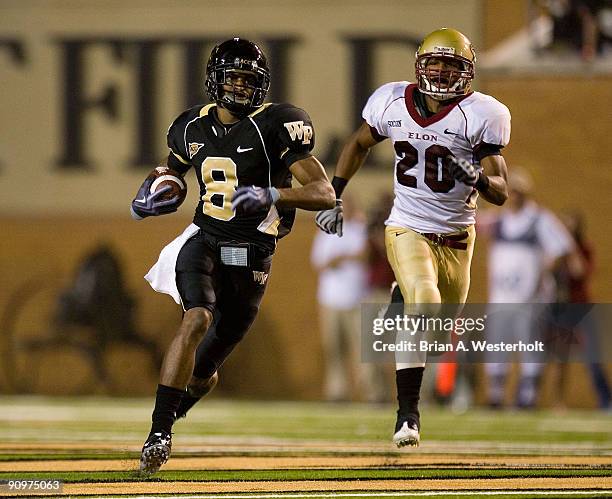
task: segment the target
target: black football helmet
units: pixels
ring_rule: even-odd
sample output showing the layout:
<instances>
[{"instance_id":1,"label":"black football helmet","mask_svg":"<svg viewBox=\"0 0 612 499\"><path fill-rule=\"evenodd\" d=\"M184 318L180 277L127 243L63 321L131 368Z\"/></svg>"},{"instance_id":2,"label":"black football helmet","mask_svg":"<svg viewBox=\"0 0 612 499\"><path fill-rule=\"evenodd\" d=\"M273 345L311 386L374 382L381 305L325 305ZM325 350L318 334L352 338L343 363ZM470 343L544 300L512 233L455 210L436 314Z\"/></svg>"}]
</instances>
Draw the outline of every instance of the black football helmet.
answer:
<instances>
[{"instance_id":1,"label":"black football helmet","mask_svg":"<svg viewBox=\"0 0 612 499\"><path fill-rule=\"evenodd\" d=\"M206 70L205 89L210 100L227 109L236 115L245 116L262 105L270 86L270 73L265 55L257 45L249 40L238 38L233 38L215 46L211 53ZM235 87L229 92L222 87L229 85L233 86L231 75L232 70L247 75L244 85L253 92L249 98L237 93Z\"/></svg>"}]
</instances>

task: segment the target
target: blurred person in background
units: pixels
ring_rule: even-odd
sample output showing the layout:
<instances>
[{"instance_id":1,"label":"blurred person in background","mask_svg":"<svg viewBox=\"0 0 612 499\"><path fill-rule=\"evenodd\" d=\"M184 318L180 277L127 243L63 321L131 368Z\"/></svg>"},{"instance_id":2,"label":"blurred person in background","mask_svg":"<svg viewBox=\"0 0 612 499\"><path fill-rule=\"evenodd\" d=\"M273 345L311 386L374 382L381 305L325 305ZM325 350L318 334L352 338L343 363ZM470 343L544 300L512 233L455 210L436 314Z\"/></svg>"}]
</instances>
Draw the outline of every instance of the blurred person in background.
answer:
<instances>
[{"instance_id":1,"label":"blurred person in background","mask_svg":"<svg viewBox=\"0 0 612 499\"><path fill-rule=\"evenodd\" d=\"M554 302L555 286L553 273L573 249L571 237L561 222L549 211L540 206L532 199L533 181L528 171L514 166L508 177L509 197L506 207L497 213L479 213L478 230L489 237L488 273L489 308L485 332L488 343L517 343L521 341L529 343L542 338L543 332L540 328L539 315L543 309L543 304ZM532 408L536 402L538 383L542 367L543 356L537 353L523 352L519 364L519 384L515 404L521 408ZM485 369L488 385L488 405L493 408L501 407L504 402L505 388L510 365L509 352L487 352Z\"/></svg>"},{"instance_id":2,"label":"blurred person in background","mask_svg":"<svg viewBox=\"0 0 612 499\"><path fill-rule=\"evenodd\" d=\"M258 45L248 40L235 37L218 45L212 50L206 69L205 87L212 104L196 106L182 113L171 125L167 134L169 153L163 164L183 175L194 167L200 190L200 201L195 211L194 221L182 234L163 249L157 262L145 277L155 290L171 295L184 309L183 319L166 352L158 384L151 428L141 453L140 470L147 475L157 472L170 456L172 428L175 422L215 386L218 376L217 371L251 327L263 298L277 241L291 230L296 209L321 210L334 205L333 190L321 164L311 153L315 138L311 120L306 112L290 104L263 104L270 85L270 73L266 57ZM177 211L178 196L165 200L161 197L170 186L151 191L154 176L148 176L131 205L132 215L136 220ZM302 185L292 188L292 176Z\"/></svg>"},{"instance_id":3,"label":"blurred person in background","mask_svg":"<svg viewBox=\"0 0 612 499\"><path fill-rule=\"evenodd\" d=\"M395 281L395 277L386 255L385 238L385 222L393 206L393 194L388 192L378 195L379 201L369 210L367 220L367 256L368 294L365 301L370 305L364 309L364 319L369 324L380 315L381 310L377 310L380 306L386 309L389 299L389 293ZM366 399L373 403L381 403L389 401L391 396L390 385L388 381L390 373L386 365L373 362L366 368Z\"/></svg>"},{"instance_id":4,"label":"blurred person in background","mask_svg":"<svg viewBox=\"0 0 612 499\"><path fill-rule=\"evenodd\" d=\"M392 268L389 263L386 255L385 238L385 221L388 217L393 205L393 196L390 192L378 195L380 200L369 210L367 218L367 249L368 281L369 293L368 302L375 303L387 304L389 297L389 291L395 279Z\"/></svg>"},{"instance_id":5,"label":"blurred person in background","mask_svg":"<svg viewBox=\"0 0 612 499\"><path fill-rule=\"evenodd\" d=\"M610 22L609 17L612 13L612 2L608 0L539 0L535 2L538 9L543 9L552 22L552 36L549 45L545 48L549 50L574 51L585 61L592 61L596 55L601 54L605 44L610 43Z\"/></svg>"},{"instance_id":6,"label":"blurred person in background","mask_svg":"<svg viewBox=\"0 0 612 499\"><path fill-rule=\"evenodd\" d=\"M557 302L562 308L566 305L565 321L563 316L559 317L560 321L559 327L555 334L559 336L568 336L563 343L567 350L564 361L568 360L574 336L578 335L578 346L584 350L584 361L589 372L599 408L608 409L612 408L612 401L610 388L605 369L600 360L601 356L597 324L589 304L592 304L591 282L595 265L593 245L586 235L585 219L583 213L577 210L562 212L561 219L574 241L575 252L564 263L557 268L555 275L557 290ZM560 388L555 392L561 397L565 391L567 379L567 365L562 362L559 367L558 374L558 381L554 384ZM558 402L562 405L562 399Z\"/></svg>"},{"instance_id":7,"label":"blurred person in background","mask_svg":"<svg viewBox=\"0 0 612 499\"><path fill-rule=\"evenodd\" d=\"M384 84L370 96L362 112L363 122L344 145L332 182L337 199L335 208L318 213L315 220L320 229L331 234L342 235L342 194L349 181L363 165L371 148L389 138L395 151L394 180L394 204L386 223L386 251L409 315L437 314L442 303L454 304L460 308L466 301L469 288L471 260L475 238L475 212L478 195L497 206L503 204L507 197L505 161L501 152L510 139L510 111L493 97L471 90L475 67L475 51L469 39L457 30L442 28L427 35L416 52L415 71L417 83L399 81ZM427 352L396 356L397 416L392 440L398 447L419 445L421 424L418 406Z\"/></svg>"},{"instance_id":8,"label":"blurred person in background","mask_svg":"<svg viewBox=\"0 0 612 499\"><path fill-rule=\"evenodd\" d=\"M336 237L322 232L316 233L311 254L311 263L319 274L317 295L325 365L324 396L326 400L335 402L352 400L352 382L358 380L361 393L368 399L375 396L370 385L367 371L371 364L360 364L361 310L361 304L367 293L367 233L365 217L352 198L346 197L344 201L345 222L343 226L342 237L338 242Z\"/></svg>"}]
</instances>

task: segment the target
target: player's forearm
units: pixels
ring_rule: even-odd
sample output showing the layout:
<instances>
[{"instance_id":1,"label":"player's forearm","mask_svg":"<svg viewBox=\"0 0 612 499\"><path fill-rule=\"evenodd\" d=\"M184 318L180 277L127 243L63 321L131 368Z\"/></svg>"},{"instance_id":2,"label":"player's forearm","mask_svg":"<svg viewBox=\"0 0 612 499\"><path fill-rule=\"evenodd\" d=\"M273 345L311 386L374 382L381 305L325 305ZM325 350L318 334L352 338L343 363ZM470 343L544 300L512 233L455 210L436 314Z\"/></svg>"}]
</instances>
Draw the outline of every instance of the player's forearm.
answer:
<instances>
[{"instance_id":1,"label":"player's forearm","mask_svg":"<svg viewBox=\"0 0 612 499\"><path fill-rule=\"evenodd\" d=\"M475 186L483 198L490 203L500 206L504 204L508 197L507 176L507 169L505 161L502 155L492 155L486 157L481 160L482 171L480 172L478 180Z\"/></svg>"},{"instance_id":2,"label":"player's forearm","mask_svg":"<svg viewBox=\"0 0 612 499\"><path fill-rule=\"evenodd\" d=\"M279 200L276 202L276 206L288 208L298 208L312 211L329 209L335 207L335 196L333 188L327 179L323 180L316 180L308 183L300 187L278 189L280 196Z\"/></svg>"},{"instance_id":3,"label":"player's forearm","mask_svg":"<svg viewBox=\"0 0 612 499\"><path fill-rule=\"evenodd\" d=\"M503 177L494 175L490 176L486 176L485 174L481 174L481 178L476 186L481 196L487 201L493 204L500 206L504 204L508 197L507 183Z\"/></svg>"},{"instance_id":4,"label":"player's forearm","mask_svg":"<svg viewBox=\"0 0 612 499\"><path fill-rule=\"evenodd\" d=\"M339 158L334 175L335 177L339 177L346 180L350 180L363 165L369 153L369 148L362 147L357 140L350 140L344 147Z\"/></svg>"}]
</instances>

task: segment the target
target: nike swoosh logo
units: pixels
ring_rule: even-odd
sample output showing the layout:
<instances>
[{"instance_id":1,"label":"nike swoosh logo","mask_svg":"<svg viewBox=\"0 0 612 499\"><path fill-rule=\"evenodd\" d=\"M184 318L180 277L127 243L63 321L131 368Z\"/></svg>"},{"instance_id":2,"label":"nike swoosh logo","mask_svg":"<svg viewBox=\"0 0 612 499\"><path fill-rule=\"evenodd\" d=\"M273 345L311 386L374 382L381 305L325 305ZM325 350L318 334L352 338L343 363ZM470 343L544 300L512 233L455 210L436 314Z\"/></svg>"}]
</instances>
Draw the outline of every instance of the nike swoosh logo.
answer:
<instances>
[{"instance_id":1,"label":"nike swoosh logo","mask_svg":"<svg viewBox=\"0 0 612 499\"><path fill-rule=\"evenodd\" d=\"M455 135L460 135L456 133L451 131L450 130L446 128L444 131L444 134Z\"/></svg>"},{"instance_id":2,"label":"nike swoosh logo","mask_svg":"<svg viewBox=\"0 0 612 499\"><path fill-rule=\"evenodd\" d=\"M144 195L142 199L136 199L135 201L139 203L144 203L146 202L146 198Z\"/></svg>"},{"instance_id":3,"label":"nike swoosh logo","mask_svg":"<svg viewBox=\"0 0 612 499\"><path fill-rule=\"evenodd\" d=\"M236 150L237 150L238 153L241 153L253 150L253 147L249 148L243 148L240 146L238 146Z\"/></svg>"}]
</instances>

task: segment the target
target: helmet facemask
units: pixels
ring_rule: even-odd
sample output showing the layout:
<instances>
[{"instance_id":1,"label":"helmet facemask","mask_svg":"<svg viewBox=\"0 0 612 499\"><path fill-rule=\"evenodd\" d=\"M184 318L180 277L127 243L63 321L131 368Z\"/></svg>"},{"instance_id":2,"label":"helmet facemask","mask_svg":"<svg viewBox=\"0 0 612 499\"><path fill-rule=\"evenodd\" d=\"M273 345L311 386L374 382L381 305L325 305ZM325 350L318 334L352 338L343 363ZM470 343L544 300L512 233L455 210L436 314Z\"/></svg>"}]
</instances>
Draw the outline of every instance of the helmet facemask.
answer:
<instances>
[{"instance_id":1,"label":"helmet facemask","mask_svg":"<svg viewBox=\"0 0 612 499\"><path fill-rule=\"evenodd\" d=\"M227 109L238 116L245 116L262 105L270 86L270 77L268 69L259 67L255 61L236 58L235 61L211 65L207 69L206 90L210 100ZM236 84L236 75L242 76L242 83Z\"/></svg>"},{"instance_id":2,"label":"helmet facemask","mask_svg":"<svg viewBox=\"0 0 612 499\"><path fill-rule=\"evenodd\" d=\"M418 84L419 90L437 100L446 100L455 98L464 95L470 91L471 83L474 77L474 66L473 62L463 57L456 55L442 55L429 53L417 56L415 67L415 72ZM455 68L447 69L440 69L429 67L436 61L444 62L448 67L452 66Z\"/></svg>"}]
</instances>

